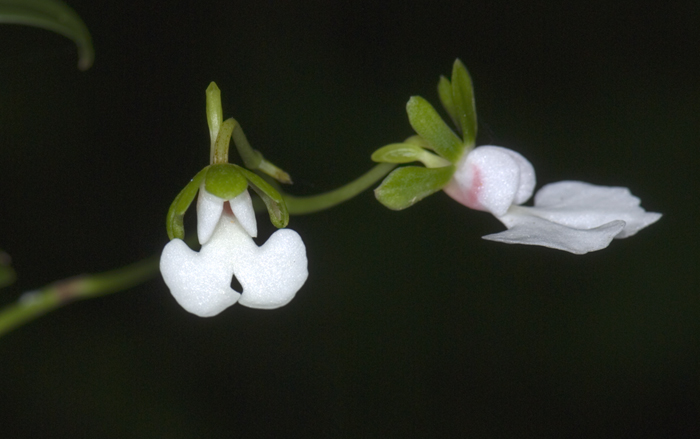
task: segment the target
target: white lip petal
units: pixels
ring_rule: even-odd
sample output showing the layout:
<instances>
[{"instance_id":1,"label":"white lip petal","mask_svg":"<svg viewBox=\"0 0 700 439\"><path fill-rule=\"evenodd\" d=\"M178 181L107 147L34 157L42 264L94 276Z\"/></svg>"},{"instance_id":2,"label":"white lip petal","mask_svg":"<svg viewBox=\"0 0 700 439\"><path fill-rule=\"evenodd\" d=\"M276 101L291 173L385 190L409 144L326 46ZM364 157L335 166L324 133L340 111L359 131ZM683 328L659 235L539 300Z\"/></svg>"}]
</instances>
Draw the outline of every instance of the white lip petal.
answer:
<instances>
[{"instance_id":1,"label":"white lip petal","mask_svg":"<svg viewBox=\"0 0 700 439\"><path fill-rule=\"evenodd\" d=\"M160 266L162 275L173 296L184 309L201 317L214 316L237 302L249 307L270 309L280 307L291 301L308 277L306 251L300 236L294 231L285 229L275 232L262 247L258 247L238 219L229 212L224 212L209 241L204 244L199 252L192 251L182 240L174 239L165 246L161 257ZM244 289L241 294L230 287L234 274Z\"/></svg>"},{"instance_id":2,"label":"white lip petal","mask_svg":"<svg viewBox=\"0 0 700 439\"><path fill-rule=\"evenodd\" d=\"M481 146L473 150L458 164L457 169L452 179L444 189L447 194L457 201L473 209L488 211L497 216L503 216L512 204L519 204L527 200L532 194L535 183L535 172L531 164L521 155L511 150L496 146Z\"/></svg>"},{"instance_id":3,"label":"white lip petal","mask_svg":"<svg viewBox=\"0 0 700 439\"><path fill-rule=\"evenodd\" d=\"M280 307L291 301L308 277L307 262L305 246L301 238L294 230L283 229L275 232L264 245L255 249L254 255L250 255L235 266L234 273L243 287L243 294L238 303L253 308L270 309Z\"/></svg>"},{"instance_id":4,"label":"white lip petal","mask_svg":"<svg viewBox=\"0 0 700 439\"><path fill-rule=\"evenodd\" d=\"M223 211L223 206L224 200L207 192L203 182L200 186L197 204L197 229L198 239L201 245L203 245L208 242L214 232Z\"/></svg>"},{"instance_id":5,"label":"white lip petal","mask_svg":"<svg viewBox=\"0 0 700 439\"><path fill-rule=\"evenodd\" d=\"M252 237L257 237L257 223L251 197L247 189L229 202L233 213L236 218L245 231Z\"/></svg>"},{"instance_id":6,"label":"white lip petal","mask_svg":"<svg viewBox=\"0 0 700 439\"><path fill-rule=\"evenodd\" d=\"M605 248L625 227L625 221L617 220L592 228L583 230L569 227L546 220L537 216L522 214L509 214L507 220L510 225L508 230L500 233L483 236L483 239L513 244L537 245L566 251L576 254L583 254Z\"/></svg>"},{"instance_id":7,"label":"white lip petal","mask_svg":"<svg viewBox=\"0 0 700 439\"><path fill-rule=\"evenodd\" d=\"M160 271L172 295L185 310L201 317L213 317L238 301L240 294L231 288L231 274L233 270L232 261L228 256L226 245L208 243L199 253L192 250L181 239L174 239L166 245L160 258Z\"/></svg>"}]
</instances>

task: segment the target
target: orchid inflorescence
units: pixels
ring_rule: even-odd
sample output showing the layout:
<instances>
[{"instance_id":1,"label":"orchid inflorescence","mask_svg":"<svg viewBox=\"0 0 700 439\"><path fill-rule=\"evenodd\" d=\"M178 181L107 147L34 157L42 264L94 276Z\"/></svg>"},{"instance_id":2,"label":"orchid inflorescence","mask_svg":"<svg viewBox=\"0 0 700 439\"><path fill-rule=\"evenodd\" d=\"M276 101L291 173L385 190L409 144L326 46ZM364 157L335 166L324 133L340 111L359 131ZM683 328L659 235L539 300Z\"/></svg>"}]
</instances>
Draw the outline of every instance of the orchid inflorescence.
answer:
<instances>
[{"instance_id":1,"label":"orchid inflorescence","mask_svg":"<svg viewBox=\"0 0 700 439\"><path fill-rule=\"evenodd\" d=\"M168 214L167 229L171 240L164 249L160 264L163 277L176 300L188 311L203 317L216 315L236 302L255 308L276 308L289 302L308 278L305 246L297 233L286 229L275 232L261 248L252 241L257 235L257 222L248 188L252 188L263 200L274 226L285 228L289 218L288 203L299 203L298 213L307 213L333 206L355 195L377 179L387 176L374 192L377 200L389 209L402 210L441 190L458 202L472 209L489 212L506 226L507 231L483 236L488 240L517 244L538 245L580 254L603 249L615 238L626 238L658 220L662 214L646 212L627 188L599 186L577 181L564 181L545 185L534 195L534 206L523 206L532 196L536 185L535 169L526 158L511 149L490 145L475 147L477 122L471 78L460 60L455 60L451 80L441 76L438 86L439 98L459 134L454 132L430 103L418 96L411 97L407 105L408 119L416 134L401 142L387 145L372 153L372 161L383 163L359 179L334 192L304 199L283 194L273 186L272 179L291 184L290 176L269 162L249 145L238 123L233 118L223 122L219 90L213 82L207 90L207 110L211 139L210 165L201 170L175 199ZM184 241L183 216L197 192L197 236L202 247L199 252L192 251ZM228 146L232 137L247 167L228 164ZM230 287L234 275L244 289L239 293ZM421 164L395 167L414 162Z\"/></svg>"}]
</instances>

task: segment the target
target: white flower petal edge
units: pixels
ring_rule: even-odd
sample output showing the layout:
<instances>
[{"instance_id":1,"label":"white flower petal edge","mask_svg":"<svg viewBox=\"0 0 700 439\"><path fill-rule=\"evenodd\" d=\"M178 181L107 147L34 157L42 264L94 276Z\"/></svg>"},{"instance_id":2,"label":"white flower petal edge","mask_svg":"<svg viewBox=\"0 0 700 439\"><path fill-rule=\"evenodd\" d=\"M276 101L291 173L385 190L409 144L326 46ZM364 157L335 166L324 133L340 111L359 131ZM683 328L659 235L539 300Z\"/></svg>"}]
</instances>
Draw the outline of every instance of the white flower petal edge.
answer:
<instances>
[{"instance_id":1,"label":"white flower petal edge","mask_svg":"<svg viewBox=\"0 0 700 439\"><path fill-rule=\"evenodd\" d=\"M537 245L583 254L607 247L614 238L625 238L660 219L662 214L644 211L639 205L641 200L631 194L627 188L598 186L578 181L564 181L544 186L535 196L534 207L518 206L529 198L535 181L534 169L525 158L513 152L511 163L501 147L486 146L473 149L460 164L451 182L445 187L445 191L454 199L470 207L491 212L510 230L485 236L484 239L507 243Z\"/></svg>"},{"instance_id":2,"label":"white flower petal edge","mask_svg":"<svg viewBox=\"0 0 700 439\"><path fill-rule=\"evenodd\" d=\"M302 239L296 232L287 229L277 230L262 247L258 247L236 216L222 208L222 213L210 237L198 252L192 251L181 239L174 239L165 246L160 261L161 273L173 296L184 309L201 317L214 316L237 302L248 307L270 309L280 307L290 302L308 277L306 250ZM244 290L240 293L232 289L230 285L234 274ZM241 202L241 209L252 211L252 205L248 196L248 202Z\"/></svg>"},{"instance_id":3,"label":"white flower petal edge","mask_svg":"<svg viewBox=\"0 0 700 439\"><path fill-rule=\"evenodd\" d=\"M511 225L508 230L500 233L483 236L482 239L512 244L518 244L537 245L566 251L576 254L583 254L602 249L608 246L614 237L619 234L625 226L625 222L620 220L613 221L590 229L578 229L565 226L528 214L520 215L512 214L509 218Z\"/></svg>"}]
</instances>

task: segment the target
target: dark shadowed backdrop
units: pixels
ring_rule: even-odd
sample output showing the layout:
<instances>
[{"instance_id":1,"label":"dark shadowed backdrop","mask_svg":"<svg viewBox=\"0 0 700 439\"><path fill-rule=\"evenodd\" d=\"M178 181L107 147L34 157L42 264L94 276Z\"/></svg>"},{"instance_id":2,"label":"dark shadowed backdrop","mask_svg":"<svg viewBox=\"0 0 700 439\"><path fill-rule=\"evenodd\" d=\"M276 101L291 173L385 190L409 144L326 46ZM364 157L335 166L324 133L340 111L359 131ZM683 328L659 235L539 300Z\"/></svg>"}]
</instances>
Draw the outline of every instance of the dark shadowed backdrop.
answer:
<instances>
[{"instance_id":1,"label":"dark shadowed backdrop","mask_svg":"<svg viewBox=\"0 0 700 439\"><path fill-rule=\"evenodd\" d=\"M253 146L293 175L295 194L312 194L338 187L371 167L370 152L412 134L404 109L410 95L421 95L437 105L436 82L458 56L469 67L475 86L481 142L517 149L535 165L539 184L566 179L629 187L647 209L666 214L659 223L600 252L579 256L538 247L508 246L479 239L503 228L492 216L463 208L440 192L404 212L387 211L368 192L331 211L292 218L289 226L301 234L308 248L310 278L292 303L278 310L262 311L236 306L209 320L189 315L177 305L159 278L124 293L70 305L0 338L0 436L9 438L422 437L696 437L699 427L698 189L700 102L698 49L700 12L697 2L590 1L578 6L564 2L445 2L249 1L154 2L70 0L91 31L96 51L95 66L86 72L77 71L75 47L68 39L39 29L0 25L0 247L12 255L20 279L0 294L0 304L8 304L25 291L71 275L107 270L159 252L167 241L164 218L172 198L209 159L203 92L212 79L221 87L225 115L237 117ZM273 231L265 216L258 217L263 238Z\"/></svg>"}]
</instances>

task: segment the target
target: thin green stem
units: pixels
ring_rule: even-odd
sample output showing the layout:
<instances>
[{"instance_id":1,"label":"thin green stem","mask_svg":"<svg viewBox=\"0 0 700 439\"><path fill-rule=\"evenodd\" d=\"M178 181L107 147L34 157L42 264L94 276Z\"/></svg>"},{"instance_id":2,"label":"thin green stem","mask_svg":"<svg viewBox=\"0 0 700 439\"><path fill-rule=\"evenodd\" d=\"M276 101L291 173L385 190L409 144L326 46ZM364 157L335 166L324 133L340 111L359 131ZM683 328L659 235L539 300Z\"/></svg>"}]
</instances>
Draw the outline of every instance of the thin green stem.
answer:
<instances>
[{"instance_id":1,"label":"thin green stem","mask_svg":"<svg viewBox=\"0 0 700 439\"><path fill-rule=\"evenodd\" d=\"M121 291L137 285L153 277L158 272L159 256L154 256L124 267L93 275L82 275L52 283L40 289L26 292L14 303L0 310L0 336L34 319L73 301L97 297Z\"/></svg>"},{"instance_id":2,"label":"thin green stem","mask_svg":"<svg viewBox=\"0 0 700 439\"><path fill-rule=\"evenodd\" d=\"M368 188L393 170L398 165L387 163L382 163L377 165L367 172L355 180L335 190L318 195L301 197L291 195L281 192L287 206L290 215L300 215L313 213L333 207L352 198Z\"/></svg>"}]
</instances>

